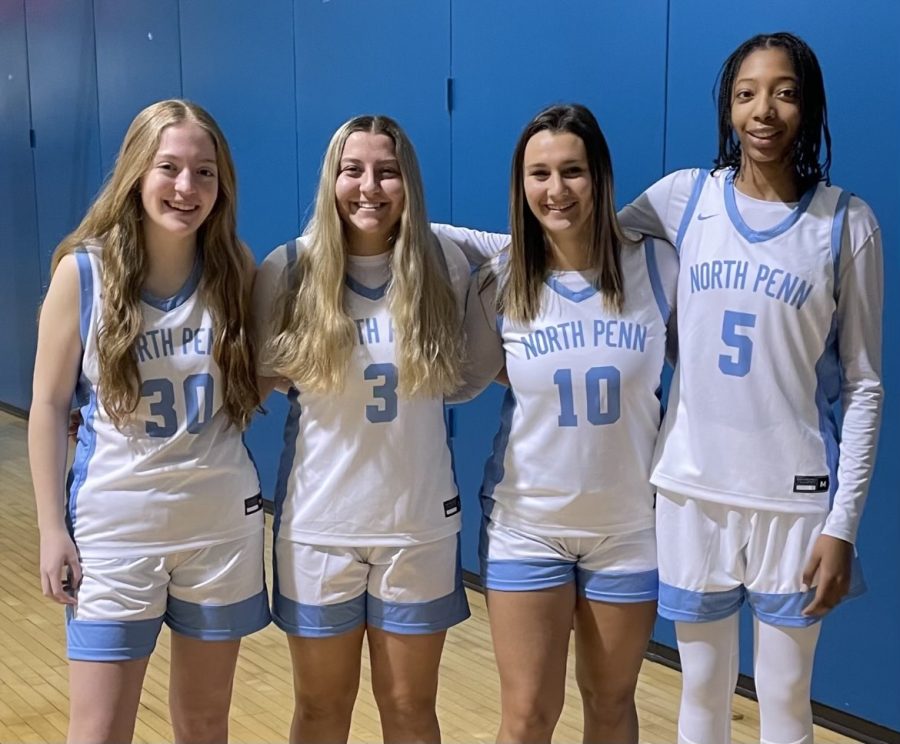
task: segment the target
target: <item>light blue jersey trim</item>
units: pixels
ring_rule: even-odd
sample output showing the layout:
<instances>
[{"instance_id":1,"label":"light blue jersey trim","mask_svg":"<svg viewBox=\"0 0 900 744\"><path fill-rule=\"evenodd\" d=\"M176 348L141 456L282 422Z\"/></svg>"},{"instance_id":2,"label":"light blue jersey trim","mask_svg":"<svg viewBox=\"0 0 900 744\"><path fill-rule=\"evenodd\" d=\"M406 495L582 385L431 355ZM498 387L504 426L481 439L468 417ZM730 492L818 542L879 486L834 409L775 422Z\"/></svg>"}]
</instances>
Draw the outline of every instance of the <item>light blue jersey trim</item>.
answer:
<instances>
[{"instance_id":1,"label":"light blue jersey trim","mask_svg":"<svg viewBox=\"0 0 900 744\"><path fill-rule=\"evenodd\" d=\"M416 603L405 603L389 602L367 595L367 621L370 626L392 633L407 635L420 635L443 631L462 622L470 616L470 612L466 596L461 581L457 581L456 587L453 592L438 599Z\"/></svg>"},{"instance_id":2,"label":"light blue jersey trim","mask_svg":"<svg viewBox=\"0 0 900 744\"><path fill-rule=\"evenodd\" d=\"M830 497L832 500L838 486L837 473L839 457L839 430L834 406L839 398L842 384L842 373L838 345L838 328L837 311L835 307L822 354L816 362L815 369L817 383L815 393L815 401L818 413L820 435L824 446L829 475ZM843 191L838 199L833 220L830 245L833 269L833 290L836 305L839 289L839 272L843 229L850 192Z\"/></svg>"},{"instance_id":3,"label":"light blue jersey trim","mask_svg":"<svg viewBox=\"0 0 900 744\"><path fill-rule=\"evenodd\" d=\"M563 284L556 276L550 275L545 280L546 285L552 290L563 297L577 304L598 294L598 289L593 285L589 285L580 290L574 290Z\"/></svg>"},{"instance_id":4,"label":"light blue jersey trim","mask_svg":"<svg viewBox=\"0 0 900 744\"><path fill-rule=\"evenodd\" d=\"M78 429L75 453L72 465L67 480L66 520L70 533L74 536L77 513L77 500L80 490L87 478L88 470L96 448L97 438L94 426L98 403L95 390L88 379L82 374L77 387L76 396L80 409L82 421Z\"/></svg>"},{"instance_id":5,"label":"light blue jersey trim","mask_svg":"<svg viewBox=\"0 0 900 744\"><path fill-rule=\"evenodd\" d=\"M288 634L304 637L330 637L345 633L366 622L366 592L350 600L334 604L319 606L299 603L283 596L276 588L273 596L272 619L276 626Z\"/></svg>"},{"instance_id":6,"label":"light blue jersey trim","mask_svg":"<svg viewBox=\"0 0 900 744\"><path fill-rule=\"evenodd\" d=\"M648 236L644 240L645 255L649 279L653 293L664 323L668 323L669 318L671 314L671 309L667 300L660 275L656 258L655 244L653 239Z\"/></svg>"},{"instance_id":7,"label":"light blue jersey trim","mask_svg":"<svg viewBox=\"0 0 900 744\"><path fill-rule=\"evenodd\" d=\"M694 184L677 232L675 246L676 250L680 254L681 248L685 234L689 226L691 221L704 184L709 175L709 171L705 169L700 169Z\"/></svg>"},{"instance_id":8,"label":"light blue jersey trim","mask_svg":"<svg viewBox=\"0 0 900 744\"><path fill-rule=\"evenodd\" d=\"M659 587L658 614L665 619L681 622L706 622L724 619L739 611L746 597L746 590L742 585L725 591L713 592L698 592L682 589L660 582Z\"/></svg>"},{"instance_id":9,"label":"light blue jersey trim","mask_svg":"<svg viewBox=\"0 0 900 744\"><path fill-rule=\"evenodd\" d=\"M378 287L372 288L362 284L349 275L345 275L345 284L350 290L363 297L372 301L377 301L381 299L385 296L390 281L386 282L382 285Z\"/></svg>"},{"instance_id":10,"label":"light blue jersey trim","mask_svg":"<svg viewBox=\"0 0 900 744\"><path fill-rule=\"evenodd\" d=\"M600 601L612 603L633 603L657 600L659 590L658 571L654 569L642 572L626 573L592 572L579 569L576 574L578 587L578 591L590 601Z\"/></svg>"},{"instance_id":11,"label":"light blue jersey trim","mask_svg":"<svg viewBox=\"0 0 900 744\"><path fill-rule=\"evenodd\" d=\"M287 263L287 267L290 268L296 263L299 253L299 239L296 238L285 244Z\"/></svg>"},{"instance_id":12,"label":"light blue jersey trim","mask_svg":"<svg viewBox=\"0 0 900 744\"><path fill-rule=\"evenodd\" d=\"M835 301L838 297L840 288L840 263L843 232L849 200L852 196L850 192L842 191L838 199L832 224L831 241L831 251L833 267L833 290Z\"/></svg>"},{"instance_id":13,"label":"light blue jersey trim","mask_svg":"<svg viewBox=\"0 0 900 744\"><path fill-rule=\"evenodd\" d=\"M165 620L172 630L189 637L207 641L221 641L238 639L262 629L270 623L267 592L264 587L259 593L242 601L226 605L204 605L192 603L170 596L168 600L168 605Z\"/></svg>"},{"instance_id":14,"label":"light blue jersey trim","mask_svg":"<svg viewBox=\"0 0 900 744\"><path fill-rule=\"evenodd\" d=\"M284 443L279 464L274 496L275 508L273 523L273 534L276 538L279 533L284 501L287 495L289 481L293 473L294 460L296 453L296 446L300 428L300 419L302 412L302 407L299 401L299 391L291 386L287 396L290 406L285 422L283 438Z\"/></svg>"},{"instance_id":15,"label":"light blue jersey trim","mask_svg":"<svg viewBox=\"0 0 900 744\"><path fill-rule=\"evenodd\" d=\"M85 621L73 619L71 608L66 607L66 627L68 658L72 660L85 661L125 661L145 658L152 653L163 622L163 617L142 620L124 621Z\"/></svg>"},{"instance_id":16,"label":"light blue jersey trim","mask_svg":"<svg viewBox=\"0 0 900 744\"><path fill-rule=\"evenodd\" d=\"M203 264L199 250L190 274L185 282L175 295L169 298L159 298L151 294L145 290L141 292L141 297L144 302L164 312L168 312L178 307L188 300L194 293L199 285L203 270Z\"/></svg>"},{"instance_id":17,"label":"light blue jersey trim","mask_svg":"<svg viewBox=\"0 0 900 744\"><path fill-rule=\"evenodd\" d=\"M89 332L93 309L93 273L88 252L84 248L80 248L74 253L78 269L80 290L79 297L79 326L82 348L86 345Z\"/></svg>"},{"instance_id":18,"label":"light blue jersey trim","mask_svg":"<svg viewBox=\"0 0 900 744\"><path fill-rule=\"evenodd\" d=\"M744 238L751 243L763 242L781 235L793 226L807 210L817 189L816 185L805 192L797 205L786 218L773 227L765 230L752 230L744 221L737 206L734 191L734 170L726 176L725 187L725 204L728 215L733 225Z\"/></svg>"},{"instance_id":19,"label":"light blue jersey trim","mask_svg":"<svg viewBox=\"0 0 900 744\"><path fill-rule=\"evenodd\" d=\"M494 439L491 455L486 462L482 487L482 509L485 517L489 517L493 502L492 495L496 486L503 480L505 473L505 454L508 446L513 414L516 404L515 396L512 390L508 388L505 392L501 408L501 420L499 429Z\"/></svg>"}]
</instances>

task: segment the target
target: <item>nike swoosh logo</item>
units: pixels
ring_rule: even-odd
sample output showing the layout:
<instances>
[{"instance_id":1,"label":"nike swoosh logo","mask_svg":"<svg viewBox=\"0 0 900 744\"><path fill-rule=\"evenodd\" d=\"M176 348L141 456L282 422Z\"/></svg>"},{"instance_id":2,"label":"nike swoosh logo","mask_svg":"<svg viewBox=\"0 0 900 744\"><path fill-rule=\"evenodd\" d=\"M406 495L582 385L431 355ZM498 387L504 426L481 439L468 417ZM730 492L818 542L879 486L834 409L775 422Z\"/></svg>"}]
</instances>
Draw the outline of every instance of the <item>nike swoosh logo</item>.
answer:
<instances>
[{"instance_id":1,"label":"nike swoosh logo","mask_svg":"<svg viewBox=\"0 0 900 744\"><path fill-rule=\"evenodd\" d=\"M699 222L700 221L706 220L711 218L717 216L717 212L712 214L698 214L697 218Z\"/></svg>"}]
</instances>

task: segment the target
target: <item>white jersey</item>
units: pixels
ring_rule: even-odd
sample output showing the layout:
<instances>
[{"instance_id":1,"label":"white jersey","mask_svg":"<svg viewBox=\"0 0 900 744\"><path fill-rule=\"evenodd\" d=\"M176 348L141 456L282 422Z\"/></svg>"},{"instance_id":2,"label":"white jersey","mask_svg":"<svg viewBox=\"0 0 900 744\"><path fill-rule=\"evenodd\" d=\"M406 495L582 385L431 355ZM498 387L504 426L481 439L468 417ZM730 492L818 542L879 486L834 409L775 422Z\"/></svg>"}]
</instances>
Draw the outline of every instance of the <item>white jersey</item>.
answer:
<instances>
[{"instance_id":1,"label":"white jersey","mask_svg":"<svg viewBox=\"0 0 900 744\"><path fill-rule=\"evenodd\" d=\"M83 415L68 486L67 519L82 556L158 555L238 539L262 528L263 515L257 474L238 428L231 426L222 405L223 378L212 353L214 330L210 312L201 302L198 286L202 268L199 261L184 287L174 297L162 300L146 296L142 299L143 328L134 346L142 392L137 408L120 432L111 422L98 397L99 366L98 344L102 343L101 247L91 246L75 253L80 279L80 324L83 347L82 369L76 395Z\"/></svg>"},{"instance_id":2,"label":"white jersey","mask_svg":"<svg viewBox=\"0 0 900 744\"><path fill-rule=\"evenodd\" d=\"M882 394L880 380L881 250L878 226L868 206L839 189L820 184L794 205L756 201L736 191L731 170L709 174L695 170L677 172L657 184L620 215L627 225L650 231L661 228L680 250L681 272L678 284L679 361L661 434L652 481L662 489L737 506L803 513L827 511L831 495L836 502L825 533L853 541L874 460ZM844 408L843 443L833 405L840 397Z\"/></svg>"},{"instance_id":3,"label":"white jersey","mask_svg":"<svg viewBox=\"0 0 900 744\"><path fill-rule=\"evenodd\" d=\"M343 306L357 327L357 342L349 360L345 388L337 393L322 394L292 389L289 395L291 406L284 433L285 444L276 487L276 531L279 536L301 543L342 546L399 546L429 542L457 533L460 527L460 503L452 467L442 398L406 397L399 396L393 325L386 293L390 278L390 253L368 258L349 256ZM301 238L274 250L261 265L253 295L262 328L272 328L273 303L285 285L287 268L295 263L297 252L305 249ZM440 243L456 298L461 322L469 268L460 250L449 240Z\"/></svg>"},{"instance_id":4,"label":"white jersey","mask_svg":"<svg viewBox=\"0 0 900 744\"><path fill-rule=\"evenodd\" d=\"M671 245L648 239L622 249L625 304L621 313L607 310L593 281L597 274L572 271L550 272L543 288L539 315L529 324L496 315L495 295L505 276L507 254L494 257L473 279L467 310L467 330L473 359L494 360L493 366L480 361L482 387L505 361L511 388L506 395L492 454L486 466L482 494L484 510L492 521L542 536L587 537L625 533L653 527L653 491L648 478L660 421L661 374L666 354L666 328L675 291L677 261Z\"/></svg>"}]
</instances>

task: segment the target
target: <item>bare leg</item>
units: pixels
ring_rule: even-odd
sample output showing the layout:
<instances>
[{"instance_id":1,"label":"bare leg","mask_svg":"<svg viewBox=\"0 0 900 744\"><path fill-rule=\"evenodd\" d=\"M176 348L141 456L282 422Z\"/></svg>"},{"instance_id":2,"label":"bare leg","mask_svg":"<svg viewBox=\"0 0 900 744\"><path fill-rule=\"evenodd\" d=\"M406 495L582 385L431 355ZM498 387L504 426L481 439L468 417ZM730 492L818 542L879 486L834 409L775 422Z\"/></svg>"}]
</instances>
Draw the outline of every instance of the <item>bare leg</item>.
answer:
<instances>
[{"instance_id":1,"label":"bare leg","mask_svg":"<svg viewBox=\"0 0 900 744\"><path fill-rule=\"evenodd\" d=\"M576 605L575 625L576 641L576 675L583 700L585 744L638 744L638 720L634 699L638 676L656 616L656 602L624 603L593 602L579 595Z\"/></svg>"},{"instance_id":2,"label":"bare leg","mask_svg":"<svg viewBox=\"0 0 900 744\"><path fill-rule=\"evenodd\" d=\"M141 659L115 662L70 661L69 668L70 709L67 741L71 744L123 744L132 740L143 681L149 657Z\"/></svg>"},{"instance_id":3,"label":"bare leg","mask_svg":"<svg viewBox=\"0 0 900 744\"><path fill-rule=\"evenodd\" d=\"M373 691L379 710L384 741L392 744L439 743L441 736L435 708L438 683L439 667L446 631L423 635L397 634L369 627L368 636L372 666Z\"/></svg>"},{"instance_id":4,"label":"bare leg","mask_svg":"<svg viewBox=\"0 0 900 744\"><path fill-rule=\"evenodd\" d=\"M334 637L318 638L287 636L293 664L295 707L290 735L290 744L333 744L346 742L349 736L353 708L359 687L361 645L366 626L361 625L352 630Z\"/></svg>"},{"instance_id":5,"label":"bare leg","mask_svg":"<svg viewBox=\"0 0 900 744\"><path fill-rule=\"evenodd\" d=\"M501 721L497 742L529 744L549 742L563 707L568 646L575 605L575 584L570 584L545 590L516 592L488 590L488 603L491 631L501 682Z\"/></svg>"},{"instance_id":6,"label":"bare leg","mask_svg":"<svg viewBox=\"0 0 900 744\"><path fill-rule=\"evenodd\" d=\"M232 694L234 674L241 640L221 641L205 641L192 638L173 631L171 637L171 659L169 701L175 740L179 744L215 744L228 741L229 712Z\"/></svg>"}]
</instances>

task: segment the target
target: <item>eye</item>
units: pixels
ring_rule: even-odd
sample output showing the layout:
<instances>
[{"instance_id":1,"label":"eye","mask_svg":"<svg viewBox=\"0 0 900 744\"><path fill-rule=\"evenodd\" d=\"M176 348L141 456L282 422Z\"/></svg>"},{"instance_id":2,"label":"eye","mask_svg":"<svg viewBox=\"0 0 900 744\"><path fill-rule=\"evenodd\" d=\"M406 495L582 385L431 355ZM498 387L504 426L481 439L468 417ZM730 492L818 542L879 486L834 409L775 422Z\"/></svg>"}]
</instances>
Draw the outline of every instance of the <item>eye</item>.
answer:
<instances>
[{"instance_id":1,"label":"eye","mask_svg":"<svg viewBox=\"0 0 900 744\"><path fill-rule=\"evenodd\" d=\"M161 162L156 165L157 169L169 172L173 172L176 170L174 165L169 162Z\"/></svg>"},{"instance_id":2,"label":"eye","mask_svg":"<svg viewBox=\"0 0 900 744\"><path fill-rule=\"evenodd\" d=\"M397 178L400 174L398 170L394 168L385 168L380 171L380 176L383 178Z\"/></svg>"},{"instance_id":3,"label":"eye","mask_svg":"<svg viewBox=\"0 0 900 744\"><path fill-rule=\"evenodd\" d=\"M361 168L354 164L349 164L342 167L340 172L343 174L354 175L361 173Z\"/></svg>"},{"instance_id":4,"label":"eye","mask_svg":"<svg viewBox=\"0 0 900 744\"><path fill-rule=\"evenodd\" d=\"M734 99L737 101L745 101L749 100L753 98L753 92L747 89L742 89L734 92Z\"/></svg>"},{"instance_id":5,"label":"eye","mask_svg":"<svg viewBox=\"0 0 900 744\"><path fill-rule=\"evenodd\" d=\"M797 89L793 88L786 88L778 91L778 96L789 101L796 101L799 97L799 93Z\"/></svg>"},{"instance_id":6,"label":"eye","mask_svg":"<svg viewBox=\"0 0 900 744\"><path fill-rule=\"evenodd\" d=\"M576 178L584 175L585 171L581 166L570 166L563 171L564 177L571 178Z\"/></svg>"},{"instance_id":7,"label":"eye","mask_svg":"<svg viewBox=\"0 0 900 744\"><path fill-rule=\"evenodd\" d=\"M542 170L533 170L528 173L528 177L533 178L537 180L546 180L549 175L549 171L541 169Z\"/></svg>"},{"instance_id":8,"label":"eye","mask_svg":"<svg viewBox=\"0 0 900 744\"><path fill-rule=\"evenodd\" d=\"M210 178L215 178L217 174L213 169L209 168L202 168L197 172L202 176Z\"/></svg>"}]
</instances>

